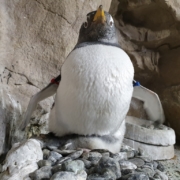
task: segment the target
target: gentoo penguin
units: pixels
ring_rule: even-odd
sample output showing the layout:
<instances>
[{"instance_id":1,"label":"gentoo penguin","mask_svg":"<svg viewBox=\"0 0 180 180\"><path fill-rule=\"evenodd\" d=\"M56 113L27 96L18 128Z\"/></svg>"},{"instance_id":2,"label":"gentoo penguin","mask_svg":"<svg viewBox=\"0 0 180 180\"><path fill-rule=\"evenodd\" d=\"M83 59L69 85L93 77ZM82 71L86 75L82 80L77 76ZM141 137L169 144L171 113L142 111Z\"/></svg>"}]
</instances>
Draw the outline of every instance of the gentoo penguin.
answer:
<instances>
[{"instance_id":1,"label":"gentoo penguin","mask_svg":"<svg viewBox=\"0 0 180 180\"><path fill-rule=\"evenodd\" d=\"M83 23L80 29L78 42L75 47L66 59L61 69L61 74L56 78L45 88L33 97L30 102L25 117L22 128L26 126L34 109L36 104L41 100L56 93L55 102L50 114L49 121L49 130L59 136L74 134L79 135L79 137L74 139L72 143L74 148L79 147L93 149L107 149L114 153L119 152L125 131L125 118L129 108L133 91L133 84L134 69L129 57L119 46L113 19L111 15L108 12L104 11L102 5L97 10L87 14L87 21ZM59 81L59 86L55 84Z\"/></svg>"}]
</instances>

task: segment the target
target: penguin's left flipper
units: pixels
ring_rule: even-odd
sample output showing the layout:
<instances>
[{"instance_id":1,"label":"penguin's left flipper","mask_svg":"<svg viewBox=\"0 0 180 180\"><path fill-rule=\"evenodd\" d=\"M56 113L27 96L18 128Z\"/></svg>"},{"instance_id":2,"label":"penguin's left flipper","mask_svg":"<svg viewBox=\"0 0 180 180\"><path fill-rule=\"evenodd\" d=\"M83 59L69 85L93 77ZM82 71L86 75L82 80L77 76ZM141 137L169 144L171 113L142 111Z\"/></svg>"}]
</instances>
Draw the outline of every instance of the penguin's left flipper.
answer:
<instances>
[{"instance_id":1,"label":"penguin's left flipper","mask_svg":"<svg viewBox=\"0 0 180 180\"><path fill-rule=\"evenodd\" d=\"M164 112L162 106L162 105L158 96L156 93L140 85L139 86L135 86L134 89L133 93L133 97L138 99L144 102L144 106L143 106L150 120L151 120L157 123L157 124L161 124L163 123L165 119Z\"/></svg>"},{"instance_id":2,"label":"penguin's left flipper","mask_svg":"<svg viewBox=\"0 0 180 180\"><path fill-rule=\"evenodd\" d=\"M36 94L32 96L28 105L28 107L22 121L20 125L20 129L23 130L25 129L30 120L32 114L34 110L35 110L38 103L39 102L55 94L57 90L58 86L57 84L60 82L61 77L59 74L59 76L52 80L51 83L46 86L46 87Z\"/></svg>"}]
</instances>

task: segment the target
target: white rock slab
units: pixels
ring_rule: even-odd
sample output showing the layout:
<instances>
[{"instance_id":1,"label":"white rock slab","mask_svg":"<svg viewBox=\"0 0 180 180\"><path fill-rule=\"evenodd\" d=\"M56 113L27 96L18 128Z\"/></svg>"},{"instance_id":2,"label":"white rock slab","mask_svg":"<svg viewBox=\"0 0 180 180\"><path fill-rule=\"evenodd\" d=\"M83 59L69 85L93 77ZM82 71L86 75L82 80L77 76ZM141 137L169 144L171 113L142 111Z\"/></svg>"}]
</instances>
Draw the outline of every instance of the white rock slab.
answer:
<instances>
[{"instance_id":1,"label":"white rock slab","mask_svg":"<svg viewBox=\"0 0 180 180\"><path fill-rule=\"evenodd\" d=\"M169 146L160 146L150 145L138 142L128 139L124 138L123 142L128 145L137 150L141 149L142 150L145 152L147 156L148 156L154 160L163 160L170 159L174 157L174 147L173 145Z\"/></svg>"},{"instance_id":2,"label":"white rock slab","mask_svg":"<svg viewBox=\"0 0 180 180\"><path fill-rule=\"evenodd\" d=\"M43 159L43 153L42 153L40 141L34 139L30 139L24 142L14 144L12 148L8 153L6 157L5 162L2 168L2 172L4 172L0 175L0 179L3 180L17 180L24 179L28 174L32 172L38 168L37 163L39 160Z\"/></svg>"},{"instance_id":3,"label":"white rock slab","mask_svg":"<svg viewBox=\"0 0 180 180\"><path fill-rule=\"evenodd\" d=\"M174 145L175 143L175 134L174 130L170 128L163 125L161 125L162 127L162 129L154 129L153 125L153 121L145 120L130 116L127 116L126 119L126 129L125 138L131 139L136 141L141 142L148 144L157 145L167 146Z\"/></svg>"}]
</instances>

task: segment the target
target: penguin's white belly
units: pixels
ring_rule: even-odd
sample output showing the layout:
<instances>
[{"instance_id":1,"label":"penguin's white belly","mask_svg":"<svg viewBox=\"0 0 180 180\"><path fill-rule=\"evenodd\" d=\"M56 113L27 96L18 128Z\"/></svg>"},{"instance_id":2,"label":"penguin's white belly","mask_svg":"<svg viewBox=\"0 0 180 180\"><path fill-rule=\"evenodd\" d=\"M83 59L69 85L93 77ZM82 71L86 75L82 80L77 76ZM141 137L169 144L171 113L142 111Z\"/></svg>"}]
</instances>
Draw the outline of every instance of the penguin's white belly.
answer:
<instances>
[{"instance_id":1,"label":"penguin's white belly","mask_svg":"<svg viewBox=\"0 0 180 180\"><path fill-rule=\"evenodd\" d=\"M119 48L111 46L101 45L90 45L73 50L67 58L61 69L61 81L57 91L55 102L54 116L56 123L56 130L54 130L56 134L62 134L58 130L58 126L62 128L65 133L72 133L88 135L93 134L106 135L104 134L114 133L120 126L125 117L128 110L132 95L133 89L132 83L133 79L134 71L132 64L127 54Z\"/></svg>"}]
</instances>

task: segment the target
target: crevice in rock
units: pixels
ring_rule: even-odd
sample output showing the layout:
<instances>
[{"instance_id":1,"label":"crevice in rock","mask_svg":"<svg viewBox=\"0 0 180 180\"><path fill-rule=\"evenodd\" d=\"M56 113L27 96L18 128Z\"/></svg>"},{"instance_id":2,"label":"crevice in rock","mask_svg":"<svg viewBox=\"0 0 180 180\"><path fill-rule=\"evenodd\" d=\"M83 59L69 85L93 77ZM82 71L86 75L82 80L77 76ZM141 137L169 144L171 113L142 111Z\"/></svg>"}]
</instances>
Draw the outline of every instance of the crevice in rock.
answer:
<instances>
[{"instance_id":1,"label":"crevice in rock","mask_svg":"<svg viewBox=\"0 0 180 180\"><path fill-rule=\"evenodd\" d=\"M60 14L58 14L58 13L53 11L45 6L43 3L38 1L39 0L33 0L36 2L41 5L44 9L45 10L49 12L62 18L69 24L71 25L71 24L65 17Z\"/></svg>"},{"instance_id":2,"label":"crevice in rock","mask_svg":"<svg viewBox=\"0 0 180 180\"><path fill-rule=\"evenodd\" d=\"M26 78L27 82L27 84L28 84L35 87L39 89L39 87L38 87L30 81L28 77L25 75L21 73L15 72L10 69L9 70L6 66L5 69L9 71L10 72L12 72L8 74L14 73L17 74ZM12 75L8 75L7 83L8 85L9 79ZM17 85L22 85L20 84L14 84Z\"/></svg>"}]
</instances>

